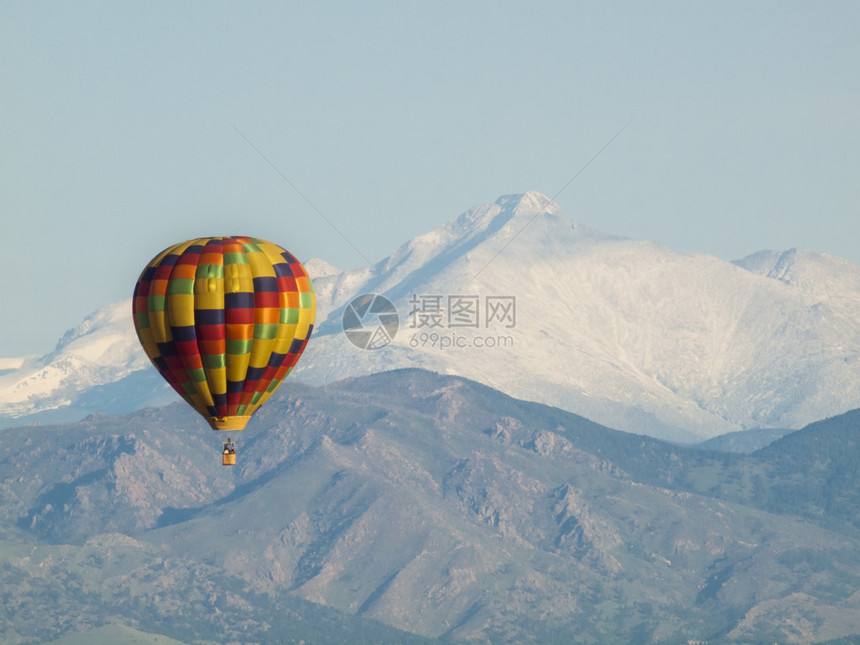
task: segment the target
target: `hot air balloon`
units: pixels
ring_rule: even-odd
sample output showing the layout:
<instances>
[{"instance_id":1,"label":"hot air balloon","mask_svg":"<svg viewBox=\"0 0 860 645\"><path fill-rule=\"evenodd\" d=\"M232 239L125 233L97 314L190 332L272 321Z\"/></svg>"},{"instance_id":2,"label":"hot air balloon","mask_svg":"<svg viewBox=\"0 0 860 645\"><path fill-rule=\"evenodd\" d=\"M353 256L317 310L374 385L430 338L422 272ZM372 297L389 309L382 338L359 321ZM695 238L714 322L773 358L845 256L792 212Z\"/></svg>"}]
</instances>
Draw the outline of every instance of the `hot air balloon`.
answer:
<instances>
[{"instance_id":1,"label":"hot air balloon","mask_svg":"<svg viewBox=\"0 0 860 645\"><path fill-rule=\"evenodd\" d=\"M305 348L313 328L316 307L313 286L303 265L281 246L256 238L236 236L196 238L171 246L152 259L140 275L134 291L133 318L138 337L146 354L169 384L216 430L240 431L292 370ZM224 447L222 464L235 463L235 447L229 439Z\"/></svg>"}]
</instances>

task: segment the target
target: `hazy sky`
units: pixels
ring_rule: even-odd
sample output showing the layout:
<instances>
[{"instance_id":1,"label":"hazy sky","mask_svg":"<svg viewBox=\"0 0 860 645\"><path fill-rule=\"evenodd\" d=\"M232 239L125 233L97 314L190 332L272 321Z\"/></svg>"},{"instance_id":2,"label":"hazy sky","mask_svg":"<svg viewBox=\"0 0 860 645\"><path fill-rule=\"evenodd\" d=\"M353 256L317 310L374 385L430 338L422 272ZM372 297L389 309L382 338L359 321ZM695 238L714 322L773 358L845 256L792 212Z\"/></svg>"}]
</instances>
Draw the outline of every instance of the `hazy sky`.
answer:
<instances>
[{"instance_id":1,"label":"hazy sky","mask_svg":"<svg viewBox=\"0 0 860 645\"><path fill-rule=\"evenodd\" d=\"M248 234L276 241L303 259L318 256L343 269L366 263L241 135L251 141L366 257L375 262L412 237L443 224L474 204L494 201L502 194L538 190L552 197L627 123L625 131L556 199L567 216L604 232L663 242L675 249L736 259L762 249L808 248L860 262L860 4L856 2L349 2L4 2L0 4L0 203L2 220L0 357L50 351L62 333L97 308L130 296L138 272L155 253L175 242L201 235Z\"/></svg>"}]
</instances>

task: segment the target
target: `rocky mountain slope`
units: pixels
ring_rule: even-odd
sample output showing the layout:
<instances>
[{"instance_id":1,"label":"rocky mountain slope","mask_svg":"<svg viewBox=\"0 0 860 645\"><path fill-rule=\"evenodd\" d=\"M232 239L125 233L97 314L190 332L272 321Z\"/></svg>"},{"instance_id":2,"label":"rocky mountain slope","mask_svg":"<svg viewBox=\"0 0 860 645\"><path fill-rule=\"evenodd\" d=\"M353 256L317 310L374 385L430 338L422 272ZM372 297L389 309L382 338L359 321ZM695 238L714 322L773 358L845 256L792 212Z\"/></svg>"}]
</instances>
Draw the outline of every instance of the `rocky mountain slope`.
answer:
<instances>
[{"instance_id":1,"label":"rocky mountain slope","mask_svg":"<svg viewBox=\"0 0 860 645\"><path fill-rule=\"evenodd\" d=\"M6 449L0 484L3 545L0 569L4 599L0 629L4 642L25 642L116 623L182 640L278 642L273 627L280 613L303 617L315 607L332 610L332 634L353 617L371 632L378 621L420 636L474 642L676 643L702 639L712 643L810 643L860 634L860 518L857 480L859 412L852 413L802 429L749 456L686 448L643 436L617 432L558 409L514 399L472 381L418 370L399 370L317 387L287 384L239 437L239 466L219 466L219 438L180 404L119 417L92 417L73 425L0 431Z\"/></svg>"}]
</instances>

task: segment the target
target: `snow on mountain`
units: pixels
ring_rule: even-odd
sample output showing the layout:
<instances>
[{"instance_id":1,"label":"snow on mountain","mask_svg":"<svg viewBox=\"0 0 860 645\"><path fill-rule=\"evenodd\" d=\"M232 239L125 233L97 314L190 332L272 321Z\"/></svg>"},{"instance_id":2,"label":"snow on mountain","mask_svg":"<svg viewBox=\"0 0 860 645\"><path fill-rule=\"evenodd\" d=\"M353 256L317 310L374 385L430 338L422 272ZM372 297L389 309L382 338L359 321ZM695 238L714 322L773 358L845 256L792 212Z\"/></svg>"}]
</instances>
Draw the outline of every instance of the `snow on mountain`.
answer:
<instances>
[{"instance_id":1,"label":"snow on mountain","mask_svg":"<svg viewBox=\"0 0 860 645\"><path fill-rule=\"evenodd\" d=\"M773 279L804 292L816 301L826 302L829 306L846 313L856 313L860 304L860 267L840 258L821 253L807 251L795 248L785 252L771 251L761 251L733 263L758 275Z\"/></svg>"},{"instance_id":2,"label":"snow on mountain","mask_svg":"<svg viewBox=\"0 0 860 645\"><path fill-rule=\"evenodd\" d=\"M540 193L530 192L472 208L445 225L405 243L373 267L341 272L319 259L306 262L317 292L318 312L314 335L292 378L316 384L403 367L417 367L468 377L513 395L562 407L607 425L635 432L689 440L752 427L796 428L860 405L860 267L827 255L794 250L785 253L761 252L732 264L706 255L677 253L658 243L610 236L565 219L557 206ZM142 406L151 396L166 397L165 391L137 380L154 374L136 341L128 301L99 311L63 339L53 354L24 362L0 376L0 417L15 417L79 402L93 386L120 383L112 391L89 401L108 399L115 408L129 397ZM382 294L395 305L400 325L391 343L375 350L358 348L343 334L342 317L350 300L364 294ZM387 331L371 308L361 320L379 338Z\"/></svg>"},{"instance_id":3,"label":"snow on mountain","mask_svg":"<svg viewBox=\"0 0 860 645\"><path fill-rule=\"evenodd\" d=\"M513 395L558 406L621 429L670 437L708 436L749 427L799 427L814 420L860 406L860 284L858 267L827 255L792 252L783 261L783 275L795 276L789 284L755 269L762 261L735 264L704 255L677 253L657 243L613 237L563 219L556 205L536 192L475 207L443 227L409 241L373 268L321 278L315 282L322 304L316 335L295 375L314 384L398 366L416 366L475 379ZM351 345L340 332L343 306L352 296L378 292L391 299L401 316L401 329L391 344L381 350L363 351ZM515 321L489 319L490 308L507 300L515 304ZM478 320L451 310L477 305Z\"/></svg>"},{"instance_id":4,"label":"snow on mountain","mask_svg":"<svg viewBox=\"0 0 860 645\"><path fill-rule=\"evenodd\" d=\"M79 326L65 334L52 352L44 356L19 360L17 366L0 376L0 416L13 418L26 414L69 406L84 392L94 387L113 383L150 365L148 360L140 348L131 323L131 299L104 308L87 317Z\"/></svg>"},{"instance_id":5,"label":"snow on mountain","mask_svg":"<svg viewBox=\"0 0 860 645\"><path fill-rule=\"evenodd\" d=\"M10 371L19 369L29 357L16 357L12 358L0 358L0 372Z\"/></svg>"},{"instance_id":6,"label":"snow on mountain","mask_svg":"<svg viewBox=\"0 0 860 645\"><path fill-rule=\"evenodd\" d=\"M315 277L319 277L339 274L341 271L335 267L323 260L318 258L313 258L303 263L309 274Z\"/></svg>"}]
</instances>

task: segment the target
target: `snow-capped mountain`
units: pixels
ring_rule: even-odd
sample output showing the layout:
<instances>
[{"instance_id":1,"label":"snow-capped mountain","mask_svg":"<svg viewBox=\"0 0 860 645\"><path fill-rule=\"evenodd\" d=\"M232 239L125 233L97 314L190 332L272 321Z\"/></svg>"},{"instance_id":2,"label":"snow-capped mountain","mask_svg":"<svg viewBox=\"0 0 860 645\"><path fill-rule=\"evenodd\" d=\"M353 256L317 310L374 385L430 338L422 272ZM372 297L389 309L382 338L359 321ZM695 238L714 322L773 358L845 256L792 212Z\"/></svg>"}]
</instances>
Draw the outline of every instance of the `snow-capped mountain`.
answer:
<instances>
[{"instance_id":1,"label":"snow-capped mountain","mask_svg":"<svg viewBox=\"0 0 860 645\"><path fill-rule=\"evenodd\" d=\"M5 368L0 374L0 423L4 426L15 425L17 419L26 415L28 421L70 421L92 412L116 412L131 409L135 406L169 402L175 397L150 374L151 363L140 348L131 320L131 299L105 307L87 317L79 326L65 334L52 352L43 356L4 360L0 365ZM126 391L116 386L134 376Z\"/></svg>"},{"instance_id":2,"label":"snow-capped mountain","mask_svg":"<svg viewBox=\"0 0 860 645\"><path fill-rule=\"evenodd\" d=\"M37 410L40 402L49 397L56 406L69 405L77 393L84 389L118 380L132 372L145 367L145 357L135 349L136 339L128 333L129 318L127 302L107 306L85 319L81 325L65 334L52 353L39 357L31 357L20 361L15 371L0 377L2 412L13 416Z\"/></svg>"},{"instance_id":3,"label":"snow-capped mountain","mask_svg":"<svg viewBox=\"0 0 860 645\"><path fill-rule=\"evenodd\" d=\"M681 438L684 430L704 437L748 427L795 427L860 405L860 267L824 254L794 250L784 253L762 252L735 264L701 254L679 254L657 243L612 237L565 220L544 195L529 193L471 209L449 224L406 243L373 269L326 276L315 281L323 315L318 334L296 376L315 383L350 375L379 371L388 365L413 365L472 378L514 395L563 407L608 425L634 431ZM378 351L355 351L339 332L342 304L357 294L382 293L394 302L405 324L390 345ZM477 328L452 325L450 306L461 307L476 303L480 316ZM488 321L488 302L503 304L506 297L515 298L515 321ZM441 309L441 321L420 310L428 307Z\"/></svg>"},{"instance_id":4,"label":"snow-capped mountain","mask_svg":"<svg viewBox=\"0 0 860 645\"><path fill-rule=\"evenodd\" d=\"M564 218L557 206L539 193L530 192L474 207L442 227L409 241L373 267L343 272L317 259L307 263L317 291L318 313L314 336L292 378L315 384L402 367L420 367L471 378L518 397L555 405L616 428L660 436L695 439L750 427L795 427L860 406L860 267L835 257L803 251L762 252L734 263L701 254L679 254L656 242L630 240L603 234ZM74 339L101 336L94 321L88 334L77 330L51 355L25 364L0 379L0 415L15 416L74 400L73 392L124 377L129 386L147 360L137 347L127 302L110 308L104 333L114 339L109 360L75 349ZM343 332L344 310L354 297L379 293L392 302L400 318L397 330L366 299L353 308L374 339L373 349L358 348Z\"/></svg>"}]
</instances>

